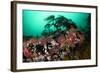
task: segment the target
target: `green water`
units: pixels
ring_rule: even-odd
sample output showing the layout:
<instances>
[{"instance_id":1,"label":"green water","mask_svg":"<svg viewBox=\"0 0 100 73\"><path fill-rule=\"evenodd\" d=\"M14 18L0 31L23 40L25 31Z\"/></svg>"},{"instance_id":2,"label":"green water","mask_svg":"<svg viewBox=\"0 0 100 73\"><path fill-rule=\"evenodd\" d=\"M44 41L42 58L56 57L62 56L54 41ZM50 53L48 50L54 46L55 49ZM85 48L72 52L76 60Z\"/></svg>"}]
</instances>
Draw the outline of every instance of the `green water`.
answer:
<instances>
[{"instance_id":1,"label":"green water","mask_svg":"<svg viewBox=\"0 0 100 73\"><path fill-rule=\"evenodd\" d=\"M69 19L73 19L71 20L76 23L77 26L80 30L80 26L81 28L85 28L87 24L87 19L89 15L89 13L85 13L75 12L62 12L48 11L41 11L27 10L23 10L23 15L22 13L23 17L23 35L26 36L36 36L34 37L39 36L41 36L41 32L43 31L44 27L47 22L48 21L43 20L46 18L51 15L52 15L56 16L61 15Z\"/></svg>"}]
</instances>

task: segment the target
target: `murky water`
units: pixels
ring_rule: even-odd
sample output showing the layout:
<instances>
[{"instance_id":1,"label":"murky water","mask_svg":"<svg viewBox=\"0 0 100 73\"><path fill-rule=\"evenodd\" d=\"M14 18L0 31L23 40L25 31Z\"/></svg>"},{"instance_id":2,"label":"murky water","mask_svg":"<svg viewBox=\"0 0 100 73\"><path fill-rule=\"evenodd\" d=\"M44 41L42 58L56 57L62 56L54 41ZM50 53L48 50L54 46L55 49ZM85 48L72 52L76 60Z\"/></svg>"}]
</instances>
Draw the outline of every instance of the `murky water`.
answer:
<instances>
[{"instance_id":1,"label":"murky water","mask_svg":"<svg viewBox=\"0 0 100 73\"><path fill-rule=\"evenodd\" d=\"M43 32L44 27L47 22L48 21L43 20L46 18L51 15L54 15L56 17L60 15L61 15L69 19L72 19L73 22L75 22L79 30L80 29L82 28L85 29L88 22L87 20L89 15L89 13L85 13L75 12L62 12L48 11L41 11L27 10L23 10L23 35L26 36L36 36L34 37L39 36L41 36L42 30Z\"/></svg>"}]
</instances>

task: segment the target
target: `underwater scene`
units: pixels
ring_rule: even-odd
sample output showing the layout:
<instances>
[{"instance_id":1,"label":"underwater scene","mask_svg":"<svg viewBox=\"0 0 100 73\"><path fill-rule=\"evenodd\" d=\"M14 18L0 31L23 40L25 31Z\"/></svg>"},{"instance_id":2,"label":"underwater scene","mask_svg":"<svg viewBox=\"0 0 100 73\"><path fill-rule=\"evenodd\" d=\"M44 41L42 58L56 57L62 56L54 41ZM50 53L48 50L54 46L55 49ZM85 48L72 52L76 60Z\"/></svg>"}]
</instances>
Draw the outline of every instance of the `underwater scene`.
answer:
<instances>
[{"instance_id":1,"label":"underwater scene","mask_svg":"<svg viewBox=\"0 0 100 73\"><path fill-rule=\"evenodd\" d=\"M80 60L91 59L91 14L89 13L76 12L72 12L54 11L50 11L32 10L26 10L24 9L22 13L22 23L23 29L22 27L23 35L23 62L42 62L55 61Z\"/></svg>"}]
</instances>

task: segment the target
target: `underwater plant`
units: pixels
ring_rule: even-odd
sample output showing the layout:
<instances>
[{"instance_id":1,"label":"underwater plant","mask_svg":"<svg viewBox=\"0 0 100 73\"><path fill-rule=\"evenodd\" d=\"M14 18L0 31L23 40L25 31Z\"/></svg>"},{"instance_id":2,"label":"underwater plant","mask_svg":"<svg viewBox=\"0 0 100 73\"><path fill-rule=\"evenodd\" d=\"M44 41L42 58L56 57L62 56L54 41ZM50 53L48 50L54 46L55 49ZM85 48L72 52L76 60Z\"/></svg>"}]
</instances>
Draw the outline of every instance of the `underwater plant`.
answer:
<instances>
[{"instance_id":1,"label":"underwater plant","mask_svg":"<svg viewBox=\"0 0 100 73\"><path fill-rule=\"evenodd\" d=\"M46 19L45 17L45 21L47 21L47 24L45 24L44 29L42 32L43 37L44 36L47 36L52 34L55 35L59 33L60 34L65 34L65 30L66 32L69 28L70 30L70 25L72 25L76 28L77 28L76 24L70 19L67 18L61 15L59 15L56 17L53 15L48 16ZM53 27L53 28L52 29L52 27Z\"/></svg>"}]
</instances>

